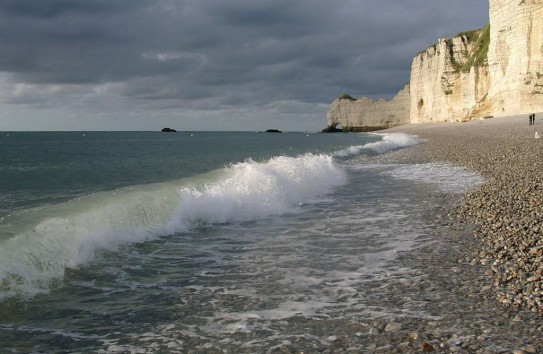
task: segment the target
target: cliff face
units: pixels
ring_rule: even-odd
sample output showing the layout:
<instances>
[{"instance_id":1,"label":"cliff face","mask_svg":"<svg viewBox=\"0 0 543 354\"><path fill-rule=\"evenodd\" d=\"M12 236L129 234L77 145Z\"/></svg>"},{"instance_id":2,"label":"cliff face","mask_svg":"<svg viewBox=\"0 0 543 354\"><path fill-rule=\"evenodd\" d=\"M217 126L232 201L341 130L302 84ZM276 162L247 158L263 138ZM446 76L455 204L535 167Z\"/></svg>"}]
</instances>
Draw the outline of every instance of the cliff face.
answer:
<instances>
[{"instance_id":1,"label":"cliff face","mask_svg":"<svg viewBox=\"0 0 543 354\"><path fill-rule=\"evenodd\" d=\"M381 100L375 101L365 97L356 100L348 98L341 97L333 101L332 105L327 115L327 121L328 127L336 127L345 131L363 132L388 128L404 124L409 123L409 112L410 100L409 85L407 85L390 101Z\"/></svg>"},{"instance_id":2,"label":"cliff face","mask_svg":"<svg viewBox=\"0 0 543 354\"><path fill-rule=\"evenodd\" d=\"M454 121L464 121L489 116L503 116L543 111L543 0L489 0L490 25L483 29L464 33L450 39L440 39L437 44L418 54L413 60L409 86L401 91L393 101L381 101L375 102L364 98L353 102L342 100L334 101L327 118L329 126L335 123L341 124L343 129L356 130L362 128L368 130L409 123L420 123ZM402 105L409 101L407 108Z\"/></svg>"},{"instance_id":3,"label":"cliff face","mask_svg":"<svg viewBox=\"0 0 543 354\"><path fill-rule=\"evenodd\" d=\"M489 100L492 106L492 111L497 115L509 115L543 111L543 0L490 0L490 7L491 39L488 54L488 65L492 83L489 94Z\"/></svg>"},{"instance_id":4,"label":"cliff face","mask_svg":"<svg viewBox=\"0 0 543 354\"><path fill-rule=\"evenodd\" d=\"M490 82L490 77L487 65L480 65L482 51L486 51L489 34L488 27L482 30L474 31L449 39L440 39L436 45L417 55L412 62L410 119L410 123L457 121L469 120L476 116L489 114L488 108L482 102L488 93Z\"/></svg>"},{"instance_id":5,"label":"cliff face","mask_svg":"<svg viewBox=\"0 0 543 354\"><path fill-rule=\"evenodd\" d=\"M490 25L481 30L460 35L450 40L441 39L437 45L416 56L413 61L411 76L411 106L410 119L411 123L420 123L450 121L464 121L487 116L504 116L543 111L543 0L489 0L489 13Z\"/></svg>"}]
</instances>

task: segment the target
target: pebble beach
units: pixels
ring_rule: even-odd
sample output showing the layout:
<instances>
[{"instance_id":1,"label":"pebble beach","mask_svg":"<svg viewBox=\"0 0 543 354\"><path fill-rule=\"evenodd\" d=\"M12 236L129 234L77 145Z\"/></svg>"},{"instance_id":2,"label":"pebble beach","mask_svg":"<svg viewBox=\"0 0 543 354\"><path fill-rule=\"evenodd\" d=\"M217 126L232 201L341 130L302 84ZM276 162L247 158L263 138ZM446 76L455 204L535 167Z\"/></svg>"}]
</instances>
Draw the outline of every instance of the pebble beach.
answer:
<instances>
[{"instance_id":1,"label":"pebble beach","mask_svg":"<svg viewBox=\"0 0 543 354\"><path fill-rule=\"evenodd\" d=\"M543 139L535 138L543 133L543 114L536 114L535 125L529 125L528 115L493 118L462 123L408 125L390 129L385 132L402 132L415 135L425 140L423 144L380 157L380 162L401 163L450 163L481 174L486 181L482 186L454 200L443 199L443 209L435 211L436 228L433 242L401 257L404 264L418 270L411 280L396 283L398 298L389 300L401 304L402 300L424 297L420 306L433 311L435 319L381 321L370 325L388 337L388 343L375 337L370 352L399 352L512 353L543 353Z\"/></svg>"}]
</instances>

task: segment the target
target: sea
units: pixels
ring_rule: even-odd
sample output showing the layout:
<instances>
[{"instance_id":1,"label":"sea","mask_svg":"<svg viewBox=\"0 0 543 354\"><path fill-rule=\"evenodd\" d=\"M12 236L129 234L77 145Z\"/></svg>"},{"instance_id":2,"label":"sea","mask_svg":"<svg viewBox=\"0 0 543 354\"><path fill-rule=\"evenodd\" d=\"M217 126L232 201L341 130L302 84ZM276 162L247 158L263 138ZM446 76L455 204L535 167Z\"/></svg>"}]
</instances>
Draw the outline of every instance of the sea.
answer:
<instances>
[{"instance_id":1,"label":"sea","mask_svg":"<svg viewBox=\"0 0 543 354\"><path fill-rule=\"evenodd\" d=\"M393 275L409 272L396 264L398 255L424 245L432 231L431 216L439 204L435 194L456 196L482 183L482 178L464 169L445 164L382 163L378 157L425 142L420 137L399 133L353 133L331 134L300 132L271 133L253 132L0 132L0 353L249 353L333 350L341 331L360 319L394 315L394 309L368 301L370 290ZM424 317L429 315L415 309L402 309L402 316Z\"/></svg>"}]
</instances>

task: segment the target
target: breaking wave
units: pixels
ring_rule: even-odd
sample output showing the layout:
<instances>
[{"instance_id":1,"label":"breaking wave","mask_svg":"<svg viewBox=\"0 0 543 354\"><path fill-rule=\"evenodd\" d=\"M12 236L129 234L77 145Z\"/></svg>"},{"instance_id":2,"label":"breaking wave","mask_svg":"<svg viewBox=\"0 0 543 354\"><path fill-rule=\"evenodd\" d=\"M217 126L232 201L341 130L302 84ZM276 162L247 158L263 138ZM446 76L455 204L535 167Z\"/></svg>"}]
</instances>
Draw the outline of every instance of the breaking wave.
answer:
<instances>
[{"instance_id":1,"label":"breaking wave","mask_svg":"<svg viewBox=\"0 0 543 354\"><path fill-rule=\"evenodd\" d=\"M424 141L415 136L403 133L385 133L383 134L375 134L382 137L382 140L375 142L357 146L353 146L338 152L335 155L339 157L349 157L357 155L365 151L367 151L379 154L406 147L417 145Z\"/></svg>"},{"instance_id":2,"label":"breaking wave","mask_svg":"<svg viewBox=\"0 0 543 354\"><path fill-rule=\"evenodd\" d=\"M129 187L115 191L98 193L57 205L52 205L13 214L0 221L0 299L16 295L31 295L49 290L52 282L63 277L65 269L90 262L100 250L114 250L123 245L139 243L174 234L191 230L203 224L208 225L251 221L294 211L300 204L332 191L336 187L346 182L345 172L333 161L332 156L307 154L299 157L277 157L265 162L246 161L211 173L173 182Z\"/></svg>"}]
</instances>

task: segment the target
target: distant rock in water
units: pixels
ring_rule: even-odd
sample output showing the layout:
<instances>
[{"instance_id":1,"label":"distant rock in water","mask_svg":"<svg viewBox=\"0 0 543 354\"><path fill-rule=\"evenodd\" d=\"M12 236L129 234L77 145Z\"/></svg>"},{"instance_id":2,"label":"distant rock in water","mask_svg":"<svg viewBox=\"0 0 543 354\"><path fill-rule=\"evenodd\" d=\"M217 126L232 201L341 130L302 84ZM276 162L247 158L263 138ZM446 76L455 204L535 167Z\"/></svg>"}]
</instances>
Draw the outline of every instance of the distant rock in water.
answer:
<instances>
[{"instance_id":1,"label":"distant rock in water","mask_svg":"<svg viewBox=\"0 0 543 354\"><path fill-rule=\"evenodd\" d=\"M171 128L164 128L160 131L165 132L176 132L176 130Z\"/></svg>"},{"instance_id":2,"label":"distant rock in water","mask_svg":"<svg viewBox=\"0 0 543 354\"><path fill-rule=\"evenodd\" d=\"M282 133L282 131L275 129L269 129L265 131L268 133Z\"/></svg>"}]
</instances>

